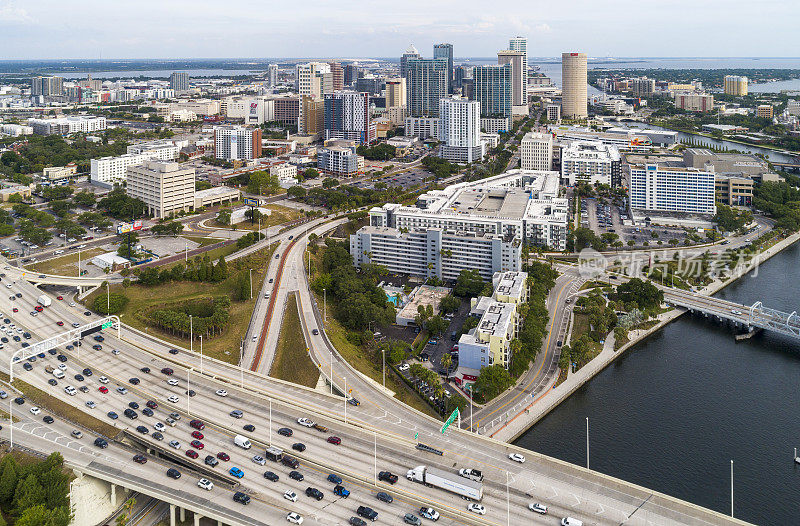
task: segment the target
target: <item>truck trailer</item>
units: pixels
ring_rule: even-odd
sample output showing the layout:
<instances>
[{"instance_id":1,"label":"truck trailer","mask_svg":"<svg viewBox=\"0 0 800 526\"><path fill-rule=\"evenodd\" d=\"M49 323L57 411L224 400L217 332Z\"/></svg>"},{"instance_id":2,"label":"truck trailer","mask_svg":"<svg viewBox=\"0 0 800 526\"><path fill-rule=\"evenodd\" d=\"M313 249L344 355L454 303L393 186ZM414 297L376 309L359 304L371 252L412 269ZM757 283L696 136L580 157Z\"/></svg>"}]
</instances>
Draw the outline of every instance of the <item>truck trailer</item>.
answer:
<instances>
[{"instance_id":1,"label":"truck trailer","mask_svg":"<svg viewBox=\"0 0 800 526\"><path fill-rule=\"evenodd\" d=\"M40 305L44 307L48 307L51 305L52 301L50 297L45 295L40 295L37 300L37 301Z\"/></svg>"},{"instance_id":2,"label":"truck trailer","mask_svg":"<svg viewBox=\"0 0 800 526\"><path fill-rule=\"evenodd\" d=\"M451 473L435 468L424 466L418 466L407 471L407 479L416 482L446 490L459 495L464 498L475 501L480 501L483 496L483 490L482 483L464 478L455 473Z\"/></svg>"}]
</instances>

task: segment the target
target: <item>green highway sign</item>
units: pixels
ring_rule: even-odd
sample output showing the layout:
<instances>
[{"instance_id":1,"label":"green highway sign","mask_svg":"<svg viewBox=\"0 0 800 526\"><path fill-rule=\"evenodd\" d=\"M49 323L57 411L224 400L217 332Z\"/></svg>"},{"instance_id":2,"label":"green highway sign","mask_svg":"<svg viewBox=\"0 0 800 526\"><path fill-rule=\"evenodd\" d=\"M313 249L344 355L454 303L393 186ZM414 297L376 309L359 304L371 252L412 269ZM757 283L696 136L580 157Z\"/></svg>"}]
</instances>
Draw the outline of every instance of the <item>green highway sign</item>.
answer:
<instances>
[{"instance_id":1,"label":"green highway sign","mask_svg":"<svg viewBox=\"0 0 800 526\"><path fill-rule=\"evenodd\" d=\"M113 326L113 321L110 320L105 322L101 325L101 329L105 329L109 328Z\"/></svg>"},{"instance_id":2,"label":"green highway sign","mask_svg":"<svg viewBox=\"0 0 800 526\"><path fill-rule=\"evenodd\" d=\"M458 418L459 414L459 410L457 407L448 418L443 425L441 429L441 433L444 434L444 433L449 426Z\"/></svg>"}]
</instances>

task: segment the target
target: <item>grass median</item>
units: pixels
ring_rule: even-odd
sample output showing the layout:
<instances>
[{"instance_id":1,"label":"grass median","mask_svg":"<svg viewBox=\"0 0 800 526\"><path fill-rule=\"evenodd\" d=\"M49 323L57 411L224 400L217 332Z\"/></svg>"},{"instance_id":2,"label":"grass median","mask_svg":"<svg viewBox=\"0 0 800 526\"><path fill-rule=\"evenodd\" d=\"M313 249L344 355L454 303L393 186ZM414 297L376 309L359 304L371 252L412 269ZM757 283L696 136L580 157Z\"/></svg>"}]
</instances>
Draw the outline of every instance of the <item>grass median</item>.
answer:
<instances>
[{"instance_id":1,"label":"grass median","mask_svg":"<svg viewBox=\"0 0 800 526\"><path fill-rule=\"evenodd\" d=\"M297 307L297 294L293 293L287 300L286 307L282 322L280 336L270 373L272 377L313 388L317 385L319 377L319 371L310 358L308 354Z\"/></svg>"}]
</instances>

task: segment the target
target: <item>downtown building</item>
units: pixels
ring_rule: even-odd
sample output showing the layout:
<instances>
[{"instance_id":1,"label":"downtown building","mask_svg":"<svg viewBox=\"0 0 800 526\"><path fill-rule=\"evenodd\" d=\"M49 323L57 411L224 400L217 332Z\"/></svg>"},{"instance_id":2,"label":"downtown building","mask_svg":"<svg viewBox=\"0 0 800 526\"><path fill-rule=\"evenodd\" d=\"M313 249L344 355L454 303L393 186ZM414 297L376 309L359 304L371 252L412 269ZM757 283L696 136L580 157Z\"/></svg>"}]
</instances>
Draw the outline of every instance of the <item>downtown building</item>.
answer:
<instances>
[{"instance_id":1,"label":"downtown building","mask_svg":"<svg viewBox=\"0 0 800 526\"><path fill-rule=\"evenodd\" d=\"M453 45L448 43L443 43L434 45L433 50L433 59L443 59L447 61L447 94L453 94L453 65Z\"/></svg>"},{"instance_id":2,"label":"downtown building","mask_svg":"<svg viewBox=\"0 0 800 526\"><path fill-rule=\"evenodd\" d=\"M562 53L562 108L561 113L564 118L575 119L584 119L588 117L587 60L587 55L583 53L569 52L571 53Z\"/></svg>"},{"instance_id":3,"label":"downtown building","mask_svg":"<svg viewBox=\"0 0 800 526\"><path fill-rule=\"evenodd\" d=\"M248 160L261 157L262 145L262 132L260 128L253 129L240 126L218 126L214 128L214 138L215 156L217 159L232 160Z\"/></svg>"},{"instance_id":4,"label":"downtown building","mask_svg":"<svg viewBox=\"0 0 800 526\"><path fill-rule=\"evenodd\" d=\"M127 171L126 195L141 200L147 205L148 214L159 219L167 217L181 211L188 212L194 208L195 200L195 169L191 167L183 167L176 162L152 161L147 161L140 165L128 166Z\"/></svg>"},{"instance_id":5,"label":"downtown building","mask_svg":"<svg viewBox=\"0 0 800 526\"><path fill-rule=\"evenodd\" d=\"M405 64L405 73L407 96L407 111L411 117L438 117L439 107L439 100L447 96L447 87L448 77L447 73L448 63L446 59L433 59L411 58Z\"/></svg>"},{"instance_id":6,"label":"downtown building","mask_svg":"<svg viewBox=\"0 0 800 526\"><path fill-rule=\"evenodd\" d=\"M309 95L316 98L321 98L328 93L333 93L333 75L330 64L321 62L311 62L296 65L296 90L299 95Z\"/></svg>"},{"instance_id":7,"label":"downtown building","mask_svg":"<svg viewBox=\"0 0 800 526\"><path fill-rule=\"evenodd\" d=\"M655 164L630 165L630 184L629 188L630 206L634 210L712 215L716 213L715 198L715 172L689 167L677 167Z\"/></svg>"},{"instance_id":8,"label":"downtown building","mask_svg":"<svg viewBox=\"0 0 800 526\"><path fill-rule=\"evenodd\" d=\"M81 115L46 119L32 118L28 119L27 123L32 129L34 134L39 135L68 135L74 133L92 133L98 131L102 131L107 129L107 122L105 117L98 117Z\"/></svg>"},{"instance_id":9,"label":"downtown building","mask_svg":"<svg viewBox=\"0 0 800 526\"><path fill-rule=\"evenodd\" d=\"M528 82L528 69L527 38L519 36L517 36L510 39L508 49L517 52L522 53L522 65L523 89L523 104L527 104Z\"/></svg>"},{"instance_id":10,"label":"downtown building","mask_svg":"<svg viewBox=\"0 0 800 526\"><path fill-rule=\"evenodd\" d=\"M525 170L542 170L547 171L551 170L553 153L553 136L549 133L527 132L521 141L520 146L520 167Z\"/></svg>"},{"instance_id":11,"label":"downtown building","mask_svg":"<svg viewBox=\"0 0 800 526\"><path fill-rule=\"evenodd\" d=\"M356 147L331 146L322 148L318 151L317 158L317 169L324 174L341 177L351 177L358 174L359 156L356 154Z\"/></svg>"},{"instance_id":12,"label":"downtown building","mask_svg":"<svg viewBox=\"0 0 800 526\"><path fill-rule=\"evenodd\" d=\"M452 162L461 163L468 163L479 161L484 157L486 148L485 143L481 138L480 123L480 102L472 101L459 97L440 99L440 120L438 138L441 144L439 154L442 158Z\"/></svg>"},{"instance_id":13,"label":"downtown building","mask_svg":"<svg viewBox=\"0 0 800 526\"><path fill-rule=\"evenodd\" d=\"M621 159L618 149L614 146L605 144L599 141L572 141L569 145L561 150L561 175L563 183L572 186L579 182L583 182L591 185L602 184L618 188L621 184Z\"/></svg>"},{"instance_id":14,"label":"downtown building","mask_svg":"<svg viewBox=\"0 0 800 526\"><path fill-rule=\"evenodd\" d=\"M338 91L332 94L326 94L324 101L324 140L335 139L353 140L360 144L369 144L377 140L376 124L372 121L370 113L370 94L348 91Z\"/></svg>"},{"instance_id":15,"label":"downtown building","mask_svg":"<svg viewBox=\"0 0 800 526\"><path fill-rule=\"evenodd\" d=\"M31 78L31 96L60 96L64 94L63 78L56 76L40 76Z\"/></svg>"},{"instance_id":16,"label":"downtown building","mask_svg":"<svg viewBox=\"0 0 800 526\"><path fill-rule=\"evenodd\" d=\"M141 165L150 160L165 161L174 161L178 159L180 148L170 141L156 141L152 143L142 143L128 147L125 155L92 159L90 163L90 180L92 184L108 188L116 184L121 184L126 181L128 168L132 166Z\"/></svg>"},{"instance_id":17,"label":"downtown building","mask_svg":"<svg viewBox=\"0 0 800 526\"><path fill-rule=\"evenodd\" d=\"M498 65L511 64L512 106L523 106L527 104L527 88L526 83L527 81L525 67L525 56L523 52L511 50L503 50L498 52Z\"/></svg>"},{"instance_id":18,"label":"downtown building","mask_svg":"<svg viewBox=\"0 0 800 526\"><path fill-rule=\"evenodd\" d=\"M744 76L725 75L723 84L724 94L736 96L746 96L748 93L748 77Z\"/></svg>"},{"instance_id":19,"label":"downtown building","mask_svg":"<svg viewBox=\"0 0 800 526\"><path fill-rule=\"evenodd\" d=\"M185 92L189 90L190 84L190 78L188 73L184 72L173 72L170 76L169 84L171 89L176 93Z\"/></svg>"}]
</instances>

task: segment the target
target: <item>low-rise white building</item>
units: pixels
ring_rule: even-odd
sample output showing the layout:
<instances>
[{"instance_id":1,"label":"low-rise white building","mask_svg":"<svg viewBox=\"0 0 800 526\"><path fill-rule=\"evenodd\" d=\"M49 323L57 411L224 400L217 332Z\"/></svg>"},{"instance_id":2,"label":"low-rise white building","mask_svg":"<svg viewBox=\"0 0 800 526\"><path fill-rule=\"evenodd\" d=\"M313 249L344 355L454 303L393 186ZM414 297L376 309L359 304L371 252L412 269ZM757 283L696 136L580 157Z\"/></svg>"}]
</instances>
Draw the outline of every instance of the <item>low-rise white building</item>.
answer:
<instances>
[{"instance_id":1,"label":"low-rise white building","mask_svg":"<svg viewBox=\"0 0 800 526\"><path fill-rule=\"evenodd\" d=\"M614 187L620 186L621 180L621 160L619 152L616 147L607 145L599 141L572 141L567 148L562 148L561 159L561 172L563 181L571 186L579 182L584 182L590 184L603 184Z\"/></svg>"},{"instance_id":2,"label":"low-rise white building","mask_svg":"<svg viewBox=\"0 0 800 526\"><path fill-rule=\"evenodd\" d=\"M171 162L147 161L142 165L130 166L127 170L127 178L126 193L130 196L141 200L147 205L148 213L157 218L164 218L180 211L188 212L193 208L195 200L195 169L190 167L182 167L179 163Z\"/></svg>"},{"instance_id":3,"label":"low-rise white building","mask_svg":"<svg viewBox=\"0 0 800 526\"><path fill-rule=\"evenodd\" d=\"M149 160L174 161L178 158L179 148L173 144L163 144L159 146L152 146L145 143L128 147L136 152L114 157L107 157L91 160L90 180L94 184L108 187L124 182L127 176L127 167L140 165Z\"/></svg>"}]
</instances>

